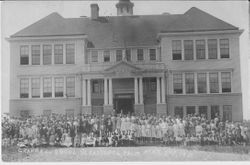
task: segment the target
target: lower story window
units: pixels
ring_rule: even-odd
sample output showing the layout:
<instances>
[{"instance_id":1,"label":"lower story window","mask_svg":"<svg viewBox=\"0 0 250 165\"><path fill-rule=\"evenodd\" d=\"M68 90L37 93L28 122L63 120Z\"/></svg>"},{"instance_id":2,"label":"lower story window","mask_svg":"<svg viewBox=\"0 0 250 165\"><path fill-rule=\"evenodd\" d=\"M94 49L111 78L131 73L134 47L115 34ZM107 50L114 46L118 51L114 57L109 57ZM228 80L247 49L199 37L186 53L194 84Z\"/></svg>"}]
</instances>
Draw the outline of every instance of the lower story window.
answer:
<instances>
[{"instance_id":1,"label":"lower story window","mask_svg":"<svg viewBox=\"0 0 250 165\"><path fill-rule=\"evenodd\" d=\"M223 108L223 121L232 121L232 106L230 105L224 105Z\"/></svg>"},{"instance_id":2,"label":"lower story window","mask_svg":"<svg viewBox=\"0 0 250 165\"><path fill-rule=\"evenodd\" d=\"M199 106L199 114L202 115L207 116L207 108L208 110L207 106Z\"/></svg>"},{"instance_id":3,"label":"lower story window","mask_svg":"<svg viewBox=\"0 0 250 165\"><path fill-rule=\"evenodd\" d=\"M195 106L188 106L186 107L187 113L187 115L194 115L195 113Z\"/></svg>"},{"instance_id":4,"label":"lower story window","mask_svg":"<svg viewBox=\"0 0 250 165\"><path fill-rule=\"evenodd\" d=\"M23 78L21 79L20 80L20 98L28 98L29 96L29 79L27 78Z\"/></svg>"},{"instance_id":5,"label":"lower story window","mask_svg":"<svg viewBox=\"0 0 250 165\"><path fill-rule=\"evenodd\" d=\"M55 97L63 97L64 93L63 94L64 82L64 78L55 78Z\"/></svg>"},{"instance_id":6,"label":"lower story window","mask_svg":"<svg viewBox=\"0 0 250 165\"><path fill-rule=\"evenodd\" d=\"M174 114L176 117L183 118L183 107L181 106L176 106L174 109Z\"/></svg>"},{"instance_id":7,"label":"lower story window","mask_svg":"<svg viewBox=\"0 0 250 165\"><path fill-rule=\"evenodd\" d=\"M212 105L211 108L211 119L218 118L219 116L219 105Z\"/></svg>"}]
</instances>

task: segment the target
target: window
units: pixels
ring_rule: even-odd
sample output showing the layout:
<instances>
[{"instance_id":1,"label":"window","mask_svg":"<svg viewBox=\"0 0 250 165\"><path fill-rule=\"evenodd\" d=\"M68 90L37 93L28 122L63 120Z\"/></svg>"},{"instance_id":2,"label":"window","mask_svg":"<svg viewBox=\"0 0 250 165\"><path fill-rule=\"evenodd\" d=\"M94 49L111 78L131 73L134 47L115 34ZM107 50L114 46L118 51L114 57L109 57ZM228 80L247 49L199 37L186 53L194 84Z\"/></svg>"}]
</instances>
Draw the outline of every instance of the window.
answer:
<instances>
[{"instance_id":1,"label":"window","mask_svg":"<svg viewBox=\"0 0 250 165\"><path fill-rule=\"evenodd\" d=\"M150 61L155 61L156 59L156 49L149 49Z\"/></svg>"},{"instance_id":2,"label":"window","mask_svg":"<svg viewBox=\"0 0 250 165\"><path fill-rule=\"evenodd\" d=\"M174 114L176 117L183 118L183 107L181 106L177 106L175 107L174 108Z\"/></svg>"},{"instance_id":3,"label":"window","mask_svg":"<svg viewBox=\"0 0 250 165\"><path fill-rule=\"evenodd\" d=\"M52 56L52 46L50 45L43 45L43 63L44 65L48 65L51 64Z\"/></svg>"},{"instance_id":4,"label":"window","mask_svg":"<svg viewBox=\"0 0 250 165\"><path fill-rule=\"evenodd\" d=\"M200 115L204 115L207 116L207 112L208 108L207 106L199 106L199 113Z\"/></svg>"},{"instance_id":5,"label":"window","mask_svg":"<svg viewBox=\"0 0 250 165\"><path fill-rule=\"evenodd\" d=\"M52 112L51 110L43 110L43 115L46 116L50 116Z\"/></svg>"},{"instance_id":6,"label":"window","mask_svg":"<svg viewBox=\"0 0 250 165\"><path fill-rule=\"evenodd\" d=\"M63 97L64 93L63 95L64 83L64 78L55 78L55 97Z\"/></svg>"},{"instance_id":7,"label":"window","mask_svg":"<svg viewBox=\"0 0 250 165\"><path fill-rule=\"evenodd\" d=\"M100 93L100 85L98 81L99 80L93 80L92 83L93 83L92 86L92 93Z\"/></svg>"},{"instance_id":8,"label":"window","mask_svg":"<svg viewBox=\"0 0 250 165\"><path fill-rule=\"evenodd\" d=\"M66 44L66 64L74 64L75 62L75 45L73 44Z\"/></svg>"},{"instance_id":9,"label":"window","mask_svg":"<svg viewBox=\"0 0 250 165\"><path fill-rule=\"evenodd\" d=\"M46 97L44 98L48 97L52 97L52 82L51 78L44 78L43 81L43 97Z\"/></svg>"},{"instance_id":10,"label":"window","mask_svg":"<svg viewBox=\"0 0 250 165\"><path fill-rule=\"evenodd\" d=\"M117 63L118 61L122 61L122 50L116 50L116 59Z\"/></svg>"},{"instance_id":11,"label":"window","mask_svg":"<svg viewBox=\"0 0 250 165\"><path fill-rule=\"evenodd\" d=\"M95 50L90 53L92 53L91 56L92 62L98 62L98 51L95 51Z\"/></svg>"},{"instance_id":12,"label":"window","mask_svg":"<svg viewBox=\"0 0 250 165\"><path fill-rule=\"evenodd\" d=\"M182 60L182 51L181 40L173 40L172 43L172 56L173 60Z\"/></svg>"},{"instance_id":13,"label":"window","mask_svg":"<svg viewBox=\"0 0 250 165\"><path fill-rule=\"evenodd\" d=\"M126 53L125 51L126 55L126 59L127 61L131 61L131 49L126 49Z\"/></svg>"},{"instance_id":14,"label":"window","mask_svg":"<svg viewBox=\"0 0 250 165\"><path fill-rule=\"evenodd\" d=\"M151 78L150 81L150 87L151 91L156 91L156 78Z\"/></svg>"},{"instance_id":15,"label":"window","mask_svg":"<svg viewBox=\"0 0 250 165\"><path fill-rule=\"evenodd\" d=\"M32 85L32 98L39 98L40 96L40 78L32 78L32 83L31 81Z\"/></svg>"},{"instance_id":16,"label":"window","mask_svg":"<svg viewBox=\"0 0 250 165\"><path fill-rule=\"evenodd\" d=\"M198 89L198 93L207 93L207 86L206 73L198 73L197 76L197 81Z\"/></svg>"},{"instance_id":17,"label":"window","mask_svg":"<svg viewBox=\"0 0 250 165\"><path fill-rule=\"evenodd\" d=\"M219 86L218 77L218 73L209 73L209 77L210 87L210 93L219 93Z\"/></svg>"},{"instance_id":18,"label":"window","mask_svg":"<svg viewBox=\"0 0 250 165\"><path fill-rule=\"evenodd\" d=\"M194 93L194 73L186 73L185 76L186 91L187 94Z\"/></svg>"},{"instance_id":19,"label":"window","mask_svg":"<svg viewBox=\"0 0 250 165\"><path fill-rule=\"evenodd\" d=\"M208 58L211 59L217 59L217 39L208 39Z\"/></svg>"},{"instance_id":20,"label":"window","mask_svg":"<svg viewBox=\"0 0 250 165\"><path fill-rule=\"evenodd\" d=\"M20 98L28 98L29 96L29 79L27 78L22 78L24 79L20 79Z\"/></svg>"},{"instance_id":21,"label":"window","mask_svg":"<svg viewBox=\"0 0 250 165\"><path fill-rule=\"evenodd\" d=\"M137 49L137 60L139 61L143 61L144 60L143 49Z\"/></svg>"},{"instance_id":22,"label":"window","mask_svg":"<svg viewBox=\"0 0 250 165\"><path fill-rule=\"evenodd\" d=\"M229 72L222 72L221 75L222 90L223 93L230 92L231 92L231 73Z\"/></svg>"},{"instance_id":23,"label":"window","mask_svg":"<svg viewBox=\"0 0 250 165\"><path fill-rule=\"evenodd\" d=\"M175 73L177 74L173 74L173 82L174 94L182 94L183 93L182 80L182 74L180 73Z\"/></svg>"},{"instance_id":24,"label":"window","mask_svg":"<svg viewBox=\"0 0 250 165\"><path fill-rule=\"evenodd\" d=\"M32 61L32 65L40 65L40 45L32 45L31 47Z\"/></svg>"},{"instance_id":25,"label":"window","mask_svg":"<svg viewBox=\"0 0 250 165\"><path fill-rule=\"evenodd\" d=\"M195 114L195 106L188 106L186 107L187 113L188 114Z\"/></svg>"},{"instance_id":26,"label":"window","mask_svg":"<svg viewBox=\"0 0 250 165\"><path fill-rule=\"evenodd\" d=\"M57 64L63 64L63 45L54 45L54 63Z\"/></svg>"},{"instance_id":27,"label":"window","mask_svg":"<svg viewBox=\"0 0 250 165\"><path fill-rule=\"evenodd\" d=\"M215 117L219 117L219 105L212 105L211 108L211 119L214 119Z\"/></svg>"},{"instance_id":28,"label":"window","mask_svg":"<svg viewBox=\"0 0 250 165\"><path fill-rule=\"evenodd\" d=\"M28 65L29 63L29 47L27 46L21 46L20 49L20 64L23 65Z\"/></svg>"},{"instance_id":29,"label":"window","mask_svg":"<svg viewBox=\"0 0 250 165\"><path fill-rule=\"evenodd\" d=\"M199 59L205 59L205 40L196 40L196 58Z\"/></svg>"},{"instance_id":30,"label":"window","mask_svg":"<svg viewBox=\"0 0 250 165\"><path fill-rule=\"evenodd\" d=\"M105 50L104 53L104 62L110 62L110 51L109 50Z\"/></svg>"},{"instance_id":31,"label":"window","mask_svg":"<svg viewBox=\"0 0 250 165\"><path fill-rule=\"evenodd\" d=\"M231 121L232 121L232 106L230 105L224 105L223 108L223 121L228 121L226 120Z\"/></svg>"},{"instance_id":32,"label":"window","mask_svg":"<svg viewBox=\"0 0 250 165\"><path fill-rule=\"evenodd\" d=\"M67 77L66 80L66 96L69 97L75 97L75 77Z\"/></svg>"},{"instance_id":33,"label":"window","mask_svg":"<svg viewBox=\"0 0 250 165\"><path fill-rule=\"evenodd\" d=\"M74 117L74 109L67 109L66 112L66 116L69 117Z\"/></svg>"},{"instance_id":34,"label":"window","mask_svg":"<svg viewBox=\"0 0 250 165\"><path fill-rule=\"evenodd\" d=\"M220 39L220 57L223 58L229 58L229 40L227 39Z\"/></svg>"},{"instance_id":35,"label":"window","mask_svg":"<svg viewBox=\"0 0 250 165\"><path fill-rule=\"evenodd\" d=\"M193 60L193 41L191 40L184 40L184 59L187 60Z\"/></svg>"}]
</instances>

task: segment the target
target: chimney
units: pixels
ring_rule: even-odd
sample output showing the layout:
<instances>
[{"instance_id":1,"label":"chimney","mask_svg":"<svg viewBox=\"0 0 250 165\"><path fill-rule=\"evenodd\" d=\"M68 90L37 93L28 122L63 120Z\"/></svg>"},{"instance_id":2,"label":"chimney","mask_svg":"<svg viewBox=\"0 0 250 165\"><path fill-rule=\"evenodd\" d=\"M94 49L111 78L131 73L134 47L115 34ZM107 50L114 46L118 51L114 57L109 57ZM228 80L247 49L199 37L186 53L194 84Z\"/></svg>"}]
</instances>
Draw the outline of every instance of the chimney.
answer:
<instances>
[{"instance_id":1,"label":"chimney","mask_svg":"<svg viewBox=\"0 0 250 165\"><path fill-rule=\"evenodd\" d=\"M91 9L91 19L94 20L98 18L99 16L99 8L98 4L92 4L90 5Z\"/></svg>"}]
</instances>

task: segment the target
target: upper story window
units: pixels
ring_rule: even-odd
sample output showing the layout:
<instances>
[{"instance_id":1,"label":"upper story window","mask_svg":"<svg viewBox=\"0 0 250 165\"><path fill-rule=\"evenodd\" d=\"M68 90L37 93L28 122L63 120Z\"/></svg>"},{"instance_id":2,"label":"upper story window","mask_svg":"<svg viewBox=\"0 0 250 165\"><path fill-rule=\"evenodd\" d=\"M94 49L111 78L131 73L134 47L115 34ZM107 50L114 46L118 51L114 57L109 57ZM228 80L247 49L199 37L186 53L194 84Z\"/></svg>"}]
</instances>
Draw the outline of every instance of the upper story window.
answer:
<instances>
[{"instance_id":1,"label":"upper story window","mask_svg":"<svg viewBox=\"0 0 250 165\"><path fill-rule=\"evenodd\" d=\"M149 49L150 62L151 61L155 61L156 59L156 49Z\"/></svg>"},{"instance_id":2,"label":"upper story window","mask_svg":"<svg viewBox=\"0 0 250 165\"><path fill-rule=\"evenodd\" d=\"M52 79L50 78L44 78L43 81L43 97L46 97L44 98L48 97L52 97Z\"/></svg>"},{"instance_id":3,"label":"upper story window","mask_svg":"<svg viewBox=\"0 0 250 165\"><path fill-rule=\"evenodd\" d=\"M116 50L116 59L117 63L118 61L122 61L122 50Z\"/></svg>"},{"instance_id":4,"label":"upper story window","mask_svg":"<svg viewBox=\"0 0 250 165\"><path fill-rule=\"evenodd\" d=\"M93 80L92 83L92 93L103 93L103 87L102 89L103 86L101 81L99 80Z\"/></svg>"},{"instance_id":5,"label":"upper story window","mask_svg":"<svg viewBox=\"0 0 250 165\"><path fill-rule=\"evenodd\" d=\"M31 84L32 88L32 98L39 98L40 96L40 78L32 78L32 86Z\"/></svg>"},{"instance_id":6,"label":"upper story window","mask_svg":"<svg viewBox=\"0 0 250 165\"><path fill-rule=\"evenodd\" d=\"M52 63L51 60L52 62L52 46L50 45L43 45L43 63L44 65L48 65Z\"/></svg>"},{"instance_id":7,"label":"upper story window","mask_svg":"<svg viewBox=\"0 0 250 165\"><path fill-rule=\"evenodd\" d=\"M194 87L194 73L186 73L185 76L186 89L186 93L189 94L194 93L195 92Z\"/></svg>"},{"instance_id":8,"label":"upper story window","mask_svg":"<svg viewBox=\"0 0 250 165\"><path fill-rule=\"evenodd\" d=\"M209 79L210 89L210 93L219 93L219 86L218 77L218 73L209 73Z\"/></svg>"},{"instance_id":9,"label":"upper story window","mask_svg":"<svg viewBox=\"0 0 250 165\"><path fill-rule=\"evenodd\" d=\"M194 56L193 58L194 55L193 46L193 40L184 40L184 59L187 60L193 60Z\"/></svg>"},{"instance_id":10,"label":"upper story window","mask_svg":"<svg viewBox=\"0 0 250 165\"><path fill-rule=\"evenodd\" d=\"M156 78L151 78L150 81L150 87L151 91L156 91Z\"/></svg>"},{"instance_id":11,"label":"upper story window","mask_svg":"<svg viewBox=\"0 0 250 165\"><path fill-rule=\"evenodd\" d=\"M105 50L104 53L104 62L110 62L110 51L109 50Z\"/></svg>"},{"instance_id":12,"label":"upper story window","mask_svg":"<svg viewBox=\"0 0 250 165\"><path fill-rule=\"evenodd\" d=\"M125 51L126 55L126 59L127 61L131 61L131 49L126 49Z\"/></svg>"},{"instance_id":13,"label":"upper story window","mask_svg":"<svg viewBox=\"0 0 250 165\"><path fill-rule=\"evenodd\" d=\"M183 87L182 83L183 83L182 77L182 73L176 73L174 74L173 75L173 84L174 94L182 94L183 92Z\"/></svg>"},{"instance_id":14,"label":"upper story window","mask_svg":"<svg viewBox=\"0 0 250 165\"><path fill-rule=\"evenodd\" d=\"M217 39L208 39L208 59L217 59Z\"/></svg>"},{"instance_id":15,"label":"upper story window","mask_svg":"<svg viewBox=\"0 0 250 165\"><path fill-rule=\"evenodd\" d=\"M66 44L66 64L74 64L75 62L75 45L73 44Z\"/></svg>"},{"instance_id":16,"label":"upper story window","mask_svg":"<svg viewBox=\"0 0 250 165\"><path fill-rule=\"evenodd\" d=\"M63 97L64 93L63 94L64 86L64 78L62 77L57 77L59 78L55 78L55 97Z\"/></svg>"},{"instance_id":17,"label":"upper story window","mask_svg":"<svg viewBox=\"0 0 250 165\"><path fill-rule=\"evenodd\" d=\"M229 58L229 40L227 39L220 39L220 57L223 58Z\"/></svg>"},{"instance_id":18,"label":"upper story window","mask_svg":"<svg viewBox=\"0 0 250 165\"><path fill-rule=\"evenodd\" d=\"M196 59L205 59L205 40L196 40Z\"/></svg>"},{"instance_id":19,"label":"upper story window","mask_svg":"<svg viewBox=\"0 0 250 165\"><path fill-rule=\"evenodd\" d=\"M75 77L67 77L66 80L66 96L69 97L75 97Z\"/></svg>"},{"instance_id":20,"label":"upper story window","mask_svg":"<svg viewBox=\"0 0 250 165\"><path fill-rule=\"evenodd\" d=\"M137 60L139 61L143 61L144 59L144 54L143 49L137 49Z\"/></svg>"},{"instance_id":21,"label":"upper story window","mask_svg":"<svg viewBox=\"0 0 250 165\"><path fill-rule=\"evenodd\" d=\"M231 73L229 72L222 72L221 75L222 91L222 93L231 92Z\"/></svg>"},{"instance_id":22,"label":"upper story window","mask_svg":"<svg viewBox=\"0 0 250 165\"><path fill-rule=\"evenodd\" d=\"M31 47L32 61L32 65L40 65L40 45L32 45Z\"/></svg>"},{"instance_id":23,"label":"upper story window","mask_svg":"<svg viewBox=\"0 0 250 165\"><path fill-rule=\"evenodd\" d=\"M20 64L23 65L28 65L29 63L29 46L25 45L26 46L21 46L20 49Z\"/></svg>"},{"instance_id":24,"label":"upper story window","mask_svg":"<svg viewBox=\"0 0 250 165\"><path fill-rule=\"evenodd\" d=\"M198 73L197 76L197 81L198 89L198 93L207 93L207 84L206 73Z\"/></svg>"},{"instance_id":25,"label":"upper story window","mask_svg":"<svg viewBox=\"0 0 250 165\"><path fill-rule=\"evenodd\" d=\"M98 51L94 50L91 52L91 61L94 62L98 62Z\"/></svg>"},{"instance_id":26,"label":"upper story window","mask_svg":"<svg viewBox=\"0 0 250 165\"><path fill-rule=\"evenodd\" d=\"M28 98L29 96L29 79L27 78L23 78L21 79L20 80L20 98Z\"/></svg>"},{"instance_id":27,"label":"upper story window","mask_svg":"<svg viewBox=\"0 0 250 165\"><path fill-rule=\"evenodd\" d=\"M172 59L175 60L182 60L182 51L181 40L173 40L172 43Z\"/></svg>"},{"instance_id":28,"label":"upper story window","mask_svg":"<svg viewBox=\"0 0 250 165\"><path fill-rule=\"evenodd\" d=\"M63 64L63 45L61 44L57 44L55 45L54 46L54 63L57 64Z\"/></svg>"}]
</instances>

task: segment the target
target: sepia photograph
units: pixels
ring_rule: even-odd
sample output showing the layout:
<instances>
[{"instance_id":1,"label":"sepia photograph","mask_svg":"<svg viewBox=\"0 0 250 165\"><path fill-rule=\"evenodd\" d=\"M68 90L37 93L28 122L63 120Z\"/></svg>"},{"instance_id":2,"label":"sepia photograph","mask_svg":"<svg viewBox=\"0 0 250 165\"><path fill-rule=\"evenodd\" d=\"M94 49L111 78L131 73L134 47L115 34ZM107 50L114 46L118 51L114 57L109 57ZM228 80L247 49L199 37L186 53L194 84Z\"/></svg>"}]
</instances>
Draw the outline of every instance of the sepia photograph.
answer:
<instances>
[{"instance_id":1,"label":"sepia photograph","mask_svg":"<svg viewBox=\"0 0 250 165\"><path fill-rule=\"evenodd\" d=\"M250 28L250 5L248 1L184 1L124 0L94 0L90 1L1 1L1 159L3 163L16 162L145 162L230 161L250 161Z\"/></svg>"}]
</instances>

